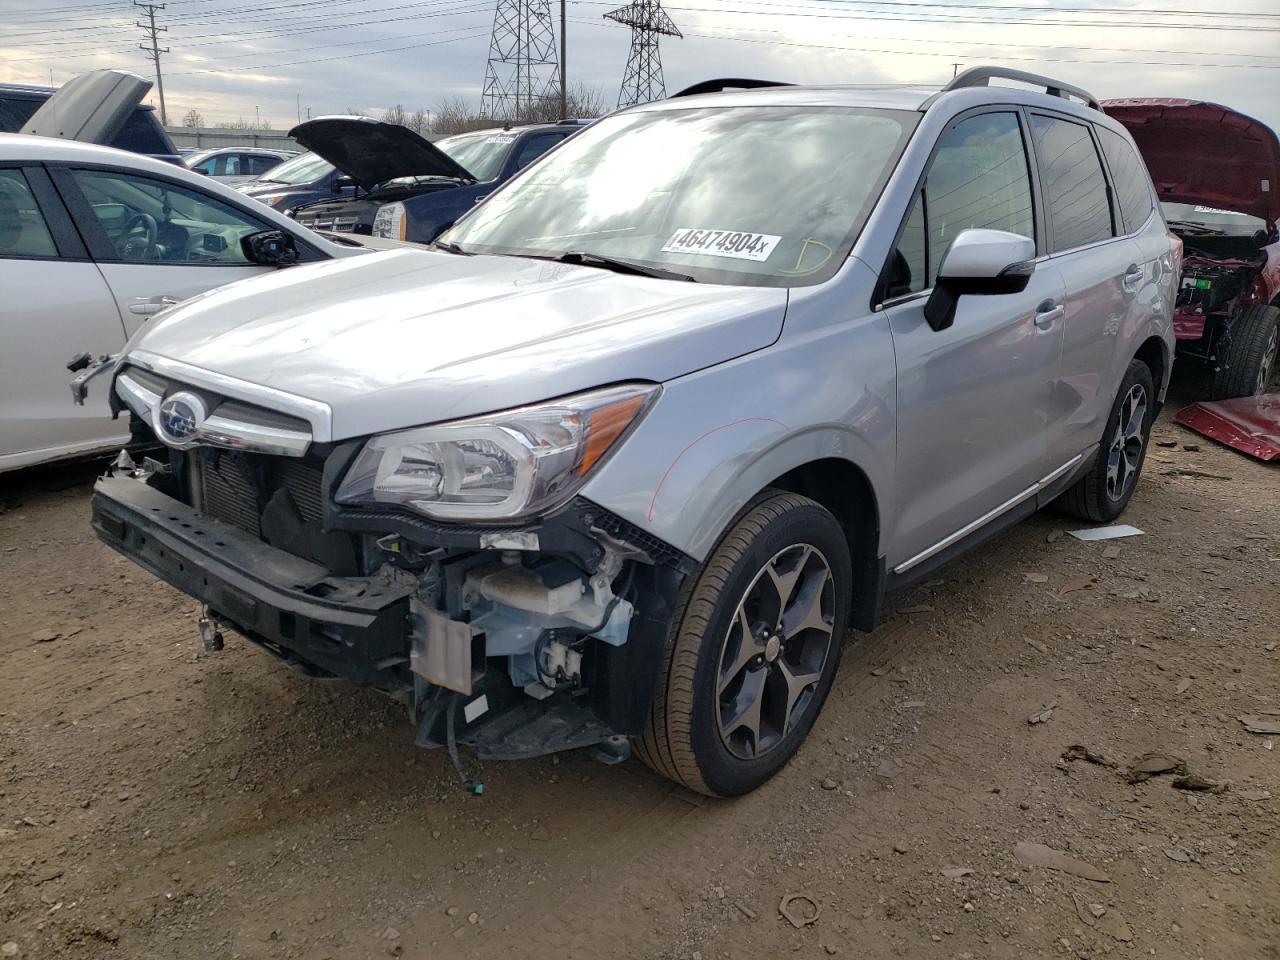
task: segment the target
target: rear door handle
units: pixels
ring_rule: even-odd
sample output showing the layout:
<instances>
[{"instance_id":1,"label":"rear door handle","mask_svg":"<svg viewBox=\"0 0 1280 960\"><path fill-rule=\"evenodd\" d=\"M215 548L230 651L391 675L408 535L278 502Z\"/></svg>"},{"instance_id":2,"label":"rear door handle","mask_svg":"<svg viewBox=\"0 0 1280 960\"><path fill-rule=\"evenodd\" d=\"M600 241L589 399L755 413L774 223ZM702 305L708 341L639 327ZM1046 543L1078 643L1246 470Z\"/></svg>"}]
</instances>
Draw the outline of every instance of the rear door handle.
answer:
<instances>
[{"instance_id":1,"label":"rear door handle","mask_svg":"<svg viewBox=\"0 0 1280 960\"><path fill-rule=\"evenodd\" d=\"M1124 274L1122 282L1124 290L1129 293L1135 293L1140 287L1144 279L1144 271L1142 267L1137 265L1130 265Z\"/></svg>"},{"instance_id":2,"label":"rear door handle","mask_svg":"<svg viewBox=\"0 0 1280 960\"><path fill-rule=\"evenodd\" d=\"M1065 316L1065 306L1051 301L1045 301L1038 306L1034 319L1035 324L1039 329L1046 330L1052 327L1055 322Z\"/></svg>"}]
</instances>

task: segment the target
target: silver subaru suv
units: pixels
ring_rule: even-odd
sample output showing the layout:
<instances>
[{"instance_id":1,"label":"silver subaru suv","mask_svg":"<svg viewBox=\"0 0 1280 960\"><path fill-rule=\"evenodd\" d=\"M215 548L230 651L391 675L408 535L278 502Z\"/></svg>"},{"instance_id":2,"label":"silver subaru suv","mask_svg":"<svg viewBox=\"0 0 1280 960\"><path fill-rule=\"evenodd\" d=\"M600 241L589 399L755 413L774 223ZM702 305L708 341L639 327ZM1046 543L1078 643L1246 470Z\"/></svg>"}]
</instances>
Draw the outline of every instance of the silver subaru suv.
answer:
<instances>
[{"instance_id":1,"label":"silver subaru suv","mask_svg":"<svg viewBox=\"0 0 1280 960\"><path fill-rule=\"evenodd\" d=\"M1150 428L1169 381L1177 254L1130 136L1085 92L1036 75L977 67L939 90L806 87L729 80L612 115L585 129L479 204L434 246L292 267L198 296L154 318L110 368L113 404L168 449L138 464L124 454L94 489L93 524L102 540L207 606L199 631L213 650L227 627L308 674L365 683L406 704L422 746L467 746L480 758L519 758L586 746L612 762L636 752L652 769L699 792L730 797L762 785L799 749L829 693L849 629L872 630L885 596L1051 502L1082 519L1107 522L1122 513L1140 476Z\"/></svg>"}]
</instances>

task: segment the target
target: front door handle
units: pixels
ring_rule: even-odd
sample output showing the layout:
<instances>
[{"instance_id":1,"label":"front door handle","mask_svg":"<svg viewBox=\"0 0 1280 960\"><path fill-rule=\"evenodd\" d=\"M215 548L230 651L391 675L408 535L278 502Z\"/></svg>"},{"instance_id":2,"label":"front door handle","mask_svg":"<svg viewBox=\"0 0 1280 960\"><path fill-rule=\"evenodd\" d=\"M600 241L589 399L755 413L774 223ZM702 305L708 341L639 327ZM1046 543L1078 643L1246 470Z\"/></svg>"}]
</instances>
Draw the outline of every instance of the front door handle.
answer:
<instances>
[{"instance_id":1,"label":"front door handle","mask_svg":"<svg viewBox=\"0 0 1280 960\"><path fill-rule=\"evenodd\" d=\"M143 316L153 315L179 302L178 298L165 296L150 298L137 298L129 306L129 311L133 314Z\"/></svg>"},{"instance_id":2,"label":"front door handle","mask_svg":"<svg viewBox=\"0 0 1280 960\"><path fill-rule=\"evenodd\" d=\"M1122 282L1124 290L1128 293L1135 293L1140 287L1144 279L1144 272L1142 267L1137 265L1130 265L1124 274Z\"/></svg>"},{"instance_id":3,"label":"front door handle","mask_svg":"<svg viewBox=\"0 0 1280 960\"><path fill-rule=\"evenodd\" d=\"M1048 330L1060 319L1065 316L1065 305L1046 300L1038 306L1034 318L1034 322L1038 329Z\"/></svg>"}]
</instances>

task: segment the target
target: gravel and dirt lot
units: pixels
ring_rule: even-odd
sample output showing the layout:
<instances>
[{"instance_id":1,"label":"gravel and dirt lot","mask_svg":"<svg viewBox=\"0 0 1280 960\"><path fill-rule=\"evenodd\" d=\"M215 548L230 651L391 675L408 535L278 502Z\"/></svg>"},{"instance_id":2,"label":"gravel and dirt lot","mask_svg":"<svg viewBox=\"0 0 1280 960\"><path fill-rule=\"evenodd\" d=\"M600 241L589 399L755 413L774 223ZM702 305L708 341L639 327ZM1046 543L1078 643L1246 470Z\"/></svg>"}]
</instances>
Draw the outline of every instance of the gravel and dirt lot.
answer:
<instances>
[{"instance_id":1,"label":"gravel and dirt lot","mask_svg":"<svg viewBox=\"0 0 1280 960\"><path fill-rule=\"evenodd\" d=\"M403 709L353 685L308 681L234 635L216 656L201 652L194 604L97 543L87 524L92 467L41 470L0 479L0 956L27 958L528 958L916 958L1141 957L1247 960L1280 957L1280 749L1280 735L1250 732L1280 725L1280 468L1255 463L1171 424L1157 423L1151 455L1127 520L1145 536L1087 544L1062 533L1079 525L1043 513L892 601L881 628L850 640L830 702L798 759L761 791L735 802L713 802L671 786L634 761L608 768L581 754L483 767L484 796L465 796L445 753L417 750ZM1184 766L1131 784L1126 771L1148 753L1147 767Z\"/></svg>"}]
</instances>

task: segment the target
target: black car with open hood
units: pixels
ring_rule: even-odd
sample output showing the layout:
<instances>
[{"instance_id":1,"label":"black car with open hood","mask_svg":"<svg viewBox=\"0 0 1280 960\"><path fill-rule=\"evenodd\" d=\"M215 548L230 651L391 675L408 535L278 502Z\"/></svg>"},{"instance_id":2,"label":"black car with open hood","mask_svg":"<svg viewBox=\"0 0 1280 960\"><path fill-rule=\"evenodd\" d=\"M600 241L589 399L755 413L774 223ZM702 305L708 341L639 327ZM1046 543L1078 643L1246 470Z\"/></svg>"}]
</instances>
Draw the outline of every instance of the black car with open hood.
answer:
<instances>
[{"instance_id":1,"label":"black car with open hood","mask_svg":"<svg viewBox=\"0 0 1280 960\"><path fill-rule=\"evenodd\" d=\"M394 205L396 229L386 235L399 239L430 240L502 182L581 127L578 121L478 131L444 139L435 144L405 127L369 118L343 116L317 118L295 127L289 134L302 145L332 164L358 192L351 198L330 198L295 207L289 214L306 226L320 230L370 235L381 212ZM407 236L401 228L412 219L430 235ZM418 205L413 218L402 217L403 202L413 199Z\"/></svg>"},{"instance_id":2,"label":"black car with open hood","mask_svg":"<svg viewBox=\"0 0 1280 960\"><path fill-rule=\"evenodd\" d=\"M325 116L302 123L290 130L290 136L306 149L332 163L344 179L339 184L350 183L357 190L355 197L327 199L295 208L290 214L308 227L369 235L376 210L381 204L425 192L449 189L476 182L474 174L420 135L401 125L358 116Z\"/></svg>"}]
</instances>

